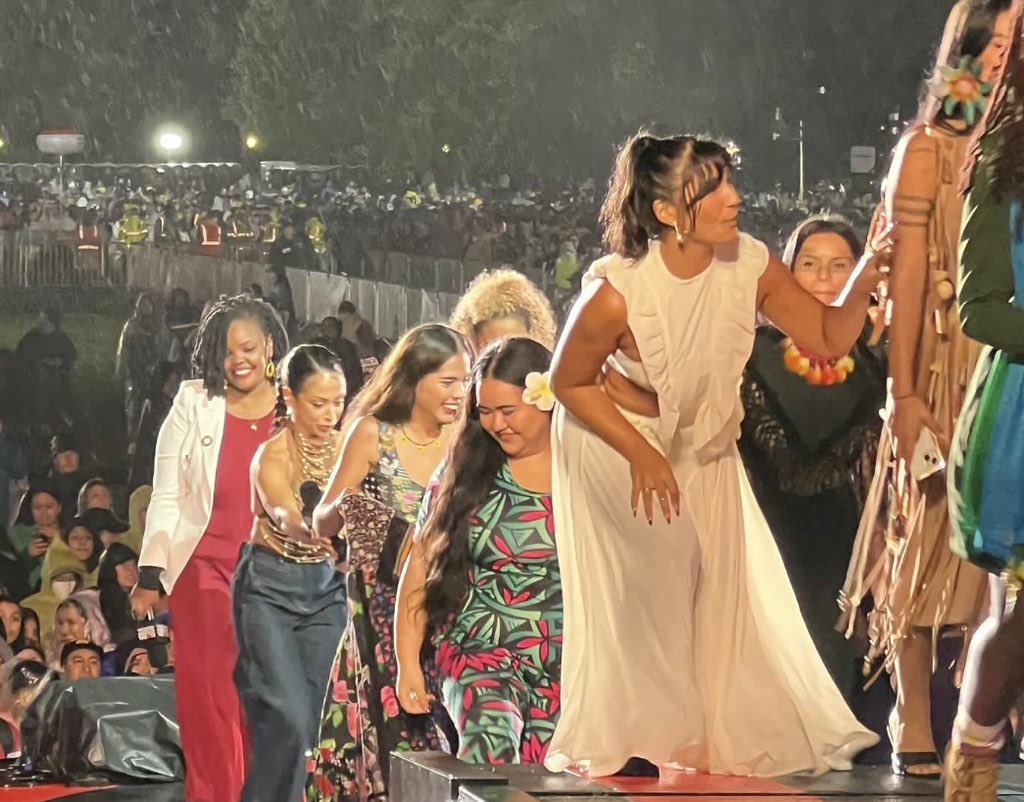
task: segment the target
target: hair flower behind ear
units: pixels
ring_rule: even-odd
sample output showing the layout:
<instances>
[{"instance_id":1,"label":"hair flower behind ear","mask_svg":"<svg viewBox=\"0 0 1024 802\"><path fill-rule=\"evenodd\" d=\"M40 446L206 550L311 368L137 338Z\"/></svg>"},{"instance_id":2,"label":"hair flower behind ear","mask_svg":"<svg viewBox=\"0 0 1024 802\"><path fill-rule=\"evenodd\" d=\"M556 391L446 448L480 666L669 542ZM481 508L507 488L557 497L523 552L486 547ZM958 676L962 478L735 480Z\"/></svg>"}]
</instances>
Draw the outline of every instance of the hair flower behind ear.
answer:
<instances>
[{"instance_id":1,"label":"hair flower behind ear","mask_svg":"<svg viewBox=\"0 0 1024 802\"><path fill-rule=\"evenodd\" d=\"M549 370L543 373L533 371L526 376L523 397L524 402L535 406L546 413L552 411L556 403L556 399L551 387L551 375Z\"/></svg>"},{"instance_id":2,"label":"hair flower behind ear","mask_svg":"<svg viewBox=\"0 0 1024 802\"><path fill-rule=\"evenodd\" d=\"M944 66L939 68L930 86L933 95L943 101L942 108L947 116L962 116L968 125L973 125L982 118L987 105L987 98L993 88L992 84L981 79L982 65L980 60L965 55L956 67Z\"/></svg>"}]
</instances>

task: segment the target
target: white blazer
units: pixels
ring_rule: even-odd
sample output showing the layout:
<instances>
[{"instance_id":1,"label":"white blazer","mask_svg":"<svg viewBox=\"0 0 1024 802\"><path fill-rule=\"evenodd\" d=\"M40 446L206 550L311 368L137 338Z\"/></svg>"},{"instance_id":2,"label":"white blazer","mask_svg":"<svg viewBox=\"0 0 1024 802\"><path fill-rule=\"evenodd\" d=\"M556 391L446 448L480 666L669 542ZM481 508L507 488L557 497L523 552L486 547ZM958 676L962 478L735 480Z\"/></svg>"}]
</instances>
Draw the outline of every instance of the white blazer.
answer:
<instances>
[{"instance_id":1,"label":"white blazer","mask_svg":"<svg viewBox=\"0 0 1024 802\"><path fill-rule=\"evenodd\" d=\"M182 383L157 438L154 468L153 489L138 565L160 567L162 584L169 595L208 526L212 515L216 474L225 426L226 401L223 396L209 396L200 380L191 380Z\"/></svg>"}]
</instances>

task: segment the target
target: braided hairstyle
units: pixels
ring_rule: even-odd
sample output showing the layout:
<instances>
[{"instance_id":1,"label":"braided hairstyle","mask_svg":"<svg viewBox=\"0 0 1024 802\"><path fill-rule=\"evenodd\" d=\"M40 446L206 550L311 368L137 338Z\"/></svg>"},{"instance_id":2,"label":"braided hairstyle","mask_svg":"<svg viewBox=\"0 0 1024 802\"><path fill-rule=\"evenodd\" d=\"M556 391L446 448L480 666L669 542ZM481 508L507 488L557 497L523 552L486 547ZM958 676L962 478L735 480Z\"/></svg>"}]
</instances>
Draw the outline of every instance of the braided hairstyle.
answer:
<instances>
[{"instance_id":1,"label":"braided hairstyle","mask_svg":"<svg viewBox=\"0 0 1024 802\"><path fill-rule=\"evenodd\" d=\"M201 379L208 394L212 396L221 396L225 394L226 375L224 369L224 363L227 356L227 337L231 324L239 320L251 320L259 325L264 335L272 340L274 357L279 360L289 349L288 337L280 317L270 304L249 295L240 295L232 297L222 296L210 309L199 324L192 356L193 372Z\"/></svg>"},{"instance_id":2,"label":"braided hairstyle","mask_svg":"<svg viewBox=\"0 0 1024 802\"><path fill-rule=\"evenodd\" d=\"M652 205L656 202L681 203L690 220L691 226L695 225L699 202L717 189L733 166L732 158L726 148L714 142L681 135L665 138L654 137L642 129L624 144L618 154L606 197L600 212L600 221L604 229L603 244L611 252L633 260L647 253L649 240L660 238L668 227L657 218Z\"/></svg>"}]
</instances>

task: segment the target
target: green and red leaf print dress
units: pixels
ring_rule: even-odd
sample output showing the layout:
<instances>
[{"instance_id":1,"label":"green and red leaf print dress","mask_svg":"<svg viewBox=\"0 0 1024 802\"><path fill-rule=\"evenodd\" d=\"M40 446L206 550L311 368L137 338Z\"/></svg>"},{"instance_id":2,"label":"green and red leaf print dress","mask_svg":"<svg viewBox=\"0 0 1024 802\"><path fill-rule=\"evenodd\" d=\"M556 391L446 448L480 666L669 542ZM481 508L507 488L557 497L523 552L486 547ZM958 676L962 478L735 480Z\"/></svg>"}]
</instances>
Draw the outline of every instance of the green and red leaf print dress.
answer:
<instances>
[{"instance_id":1,"label":"green and red leaf print dress","mask_svg":"<svg viewBox=\"0 0 1024 802\"><path fill-rule=\"evenodd\" d=\"M494 488L470 522L469 542L473 564L467 601L450 629L437 639L436 663L440 674L443 703L454 721L459 737L458 757L470 763L542 763L558 720L563 610L561 584L554 535L554 521L550 494L536 494L517 484L506 463L495 479ZM421 521L437 484L431 484Z\"/></svg>"}]
</instances>

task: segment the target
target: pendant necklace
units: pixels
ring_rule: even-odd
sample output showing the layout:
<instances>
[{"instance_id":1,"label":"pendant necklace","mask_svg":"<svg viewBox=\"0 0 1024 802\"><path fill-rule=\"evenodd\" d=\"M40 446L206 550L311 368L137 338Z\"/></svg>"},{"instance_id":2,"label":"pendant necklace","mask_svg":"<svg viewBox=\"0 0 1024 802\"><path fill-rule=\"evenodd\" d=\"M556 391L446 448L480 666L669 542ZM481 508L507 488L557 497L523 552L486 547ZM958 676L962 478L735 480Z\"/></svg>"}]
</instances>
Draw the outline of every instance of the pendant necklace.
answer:
<instances>
[{"instance_id":1,"label":"pendant necklace","mask_svg":"<svg viewBox=\"0 0 1024 802\"><path fill-rule=\"evenodd\" d=\"M400 424L399 428L403 442L411 445L421 454L425 453L429 448L436 447L440 447L441 441L440 436L426 443L421 443L414 440L409 437L404 427Z\"/></svg>"}]
</instances>

